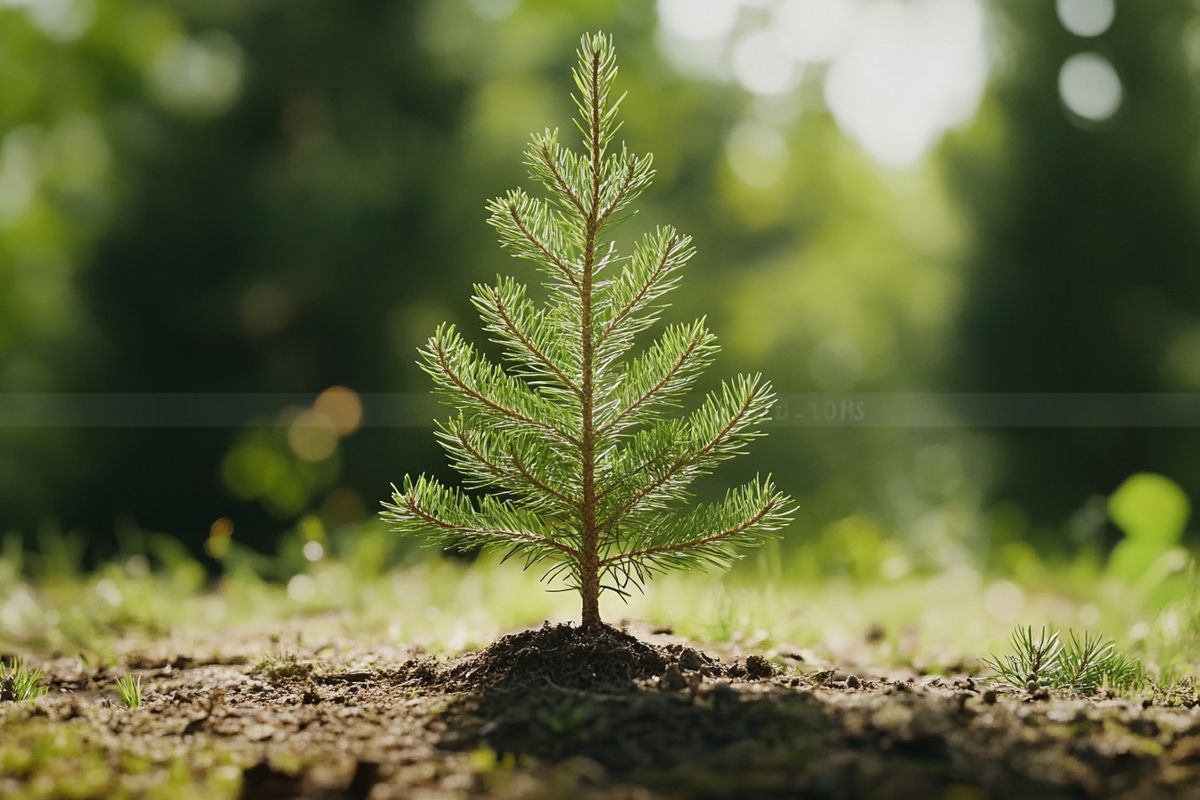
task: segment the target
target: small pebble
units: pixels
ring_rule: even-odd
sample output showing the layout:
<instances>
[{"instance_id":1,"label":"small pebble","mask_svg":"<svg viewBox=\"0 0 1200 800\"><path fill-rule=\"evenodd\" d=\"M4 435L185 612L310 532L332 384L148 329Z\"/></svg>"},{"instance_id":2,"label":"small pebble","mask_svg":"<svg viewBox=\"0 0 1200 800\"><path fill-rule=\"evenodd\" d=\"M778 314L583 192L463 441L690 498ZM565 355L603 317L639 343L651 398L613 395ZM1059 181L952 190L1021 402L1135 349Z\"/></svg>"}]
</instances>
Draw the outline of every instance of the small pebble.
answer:
<instances>
[{"instance_id":1,"label":"small pebble","mask_svg":"<svg viewBox=\"0 0 1200 800\"><path fill-rule=\"evenodd\" d=\"M995 689L987 689L983 694L982 698L984 703L988 705L994 705L998 700L998 694Z\"/></svg>"},{"instance_id":2,"label":"small pebble","mask_svg":"<svg viewBox=\"0 0 1200 800\"><path fill-rule=\"evenodd\" d=\"M862 684L859 678L855 675L852 674L847 677L846 682L847 687L851 689L857 689L861 688Z\"/></svg>"}]
</instances>

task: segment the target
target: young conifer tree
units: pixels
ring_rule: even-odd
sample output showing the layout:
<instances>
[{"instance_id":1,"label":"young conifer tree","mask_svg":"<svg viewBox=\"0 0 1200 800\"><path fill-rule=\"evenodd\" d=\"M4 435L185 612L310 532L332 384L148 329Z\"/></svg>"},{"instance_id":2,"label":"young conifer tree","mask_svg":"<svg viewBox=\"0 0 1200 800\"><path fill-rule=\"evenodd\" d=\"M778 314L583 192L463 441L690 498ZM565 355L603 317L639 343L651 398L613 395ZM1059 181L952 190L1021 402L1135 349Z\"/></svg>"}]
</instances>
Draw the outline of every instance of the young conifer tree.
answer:
<instances>
[{"instance_id":1,"label":"young conifer tree","mask_svg":"<svg viewBox=\"0 0 1200 800\"><path fill-rule=\"evenodd\" d=\"M793 503L765 476L730 491L718 502L694 505L687 487L754 439L774 400L770 384L755 374L726 382L684 417L669 417L718 349L703 320L669 327L643 353L630 357L637 336L657 322L665 294L677 285L681 268L694 252L689 238L666 226L644 236L625 260L605 238L653 177L651 155L636 156L614 143L620 101L613 89L617 71L611 38L600 33L583 37L574 74L582 154L561 144L556 130L534 135L524 157L533 177L546 187L548 200L515 189L487 204L502 247L539 268L549 297L545 305L534 302L516 279L499 278L495 286L476 285L473 301L491 338L503 348L508 369L484 357L450 324L440 326L421 352L421 366L434 380L436 392L458 413L439 425L437 436L468 488L485 491L476 497L427 477L406 477L382 515L400 532L427 535L433 543L457 548L497 548L547 570L543 577L581 593L583 626L600 625L599 596L605 589L623 596L664 569L729 564L743 547L757 545L788 521Z\"/></svg>"}]
</instances>

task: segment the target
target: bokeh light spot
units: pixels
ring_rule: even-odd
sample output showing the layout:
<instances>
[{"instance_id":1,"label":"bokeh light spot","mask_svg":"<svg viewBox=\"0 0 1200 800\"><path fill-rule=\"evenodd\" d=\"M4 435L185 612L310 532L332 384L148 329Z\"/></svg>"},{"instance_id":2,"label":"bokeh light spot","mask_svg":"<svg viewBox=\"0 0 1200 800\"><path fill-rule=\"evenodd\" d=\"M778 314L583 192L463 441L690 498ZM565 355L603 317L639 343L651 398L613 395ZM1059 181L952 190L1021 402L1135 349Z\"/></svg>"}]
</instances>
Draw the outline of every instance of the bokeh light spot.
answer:
<instances>
[{"instance_id":1,"label":"bokeh light spot","mask_svg":"<svg viewBox=\"0 0 1200 800\"><path fill-rule=\"evenodd\" d=\"M1113 66L1106 58L1094 53L1079 53L1067 59L1059 73L1059 91L1063 102L1069 111L1081 118L1091 121L1104 121L1113 116L1121 105L1123 94L1121 82Z\"/></svg>"},{"instance_id":2,"label":"bokeh light spot","mask_svg":"<svg viewBox=\"0 0 1200 800\"><path fill-rule=\"evenodd\" d=\"M362 421L363 409L361 400L358 394L345 386L333 386L322 392L317 398L313 408L332 421L336 432L339 436L345 436L358 429Z\"/></svg>"},{"instance_id":3,"label":"bokeh light spot","mask_svg":"<svg viewBox=\"0 0 1200 800\"><path fill-rule=\"evenodd\" d=\"M321 461L332 455L336 448L338 436L335 424L327 415L315 409L299 412L288 425L287 438L289 445L297 456L306 461Z\"/></svg>"},{"instance_id":4,"label":"bokeh light spot","mask_svg":"<svg viewBox=\"0 0 1200 800\"><path fill-rule=\"evenodd\" d=\"M735 79L748 91L763 95L777 95L794 88L802 75L803 68L795 63L784 51L781 37L772 31L756 31L743 36L735 45L732 56L732 66Z\"/></svg>"},{"instance_id":5,"label":"bokeh light spot","mask_svg":"<svg viewBox=\"0 0 1200 800\"><path fill-rule=\"evenodd\" d=\"M842 51L851 36L859 9L858 0L782 0L774 9L773 25L780 34L783 50L791 57L801 62L818 63L831 60Z\"/></svg>"},{"instance_id":6,"label":"bokeh light spot","mask_svg":"<svg viewBox=\"0 0 1200 800\"><path fill-rule=\"evenodd\" d=\"M472 9L479 17L492 21L500 21L510 16L516 9L519 4L519 0L469 0L469 4Z\"/></svg>"},{"instance_id":7,"label":"bokeh light spot","mask_svg":"<svg viewBox=\"0 0 1200 800\"><path fill-rule=\"evenodd\" d=\"M324 547L321 542L313 540L307 542L303 545L302 552L305 559L310 562L315 562L321 560L324 555Z\"/></svg>"},{"instance_id":8,"label":"bokeh light spot","mask_svg":"<svg viewBox=\"0 0 1200 800\"><path fill-rule=\"evenodd\" d=\"M177 111L198 116L218 114L228 109L236 99L241 89L243 73L243 54L235 41L226 35L215 34L199 38L174 40L162 50L154 64L151 76L152 85L159 99L167 106Z\"/></svg>"},{"instance_id":9,"label":"bokeh light spot","mask_svg":"<svg viewBox=\"0 0 1200 800\"><path fill-rule=\"evenodd\" d=\"M1065 28L1073 34L1083 37L1092 37L1100 35L1109 29L1115 16L1115 0L1057 0L1056 8L1059 19Z\"/></svg>"},{"instance_id":10,"label":"bokeh light spot","mask_svg":"<svg viewBox=\"0 0 1200 800\"><path fill-rule=\"evenodd\" d=\"M68 42L78 39L88 30L95 18L96 12L94 0L25 0L31 20L38 29L49 38L61 42Z\"/></svg>"},{"instance_id":11,"label":"bokeh light spot","mask_svg":"<svg viewBox=\"0 0 1200 800\"><path fill-rule=\"evenodd\" d=\"M301 603L305 603L310 601L316 596L316 583L310 576L303 574L299 574L292 577L289 581L287 587L288 596L294 601Z\"/></svg>"},{"instance_id":12,"label":"bokeh light spot","mask_svg":"<svg viewBox=\"0 0 1200 800\"><path fill-rule=\"evenodd\" d=\"M32 126L24 126L11 131L4 137L0 152L0 225L16 220L28 210L33 201L37 184L36 159L40 135L38 129Z\"/></svg>"},{"instance_id":13,"label":"bokeh light spot","mask_svg":"<svg viewBox=\"0 0 1200 800\"><path fill-rule=\"evenodd\" d=\"M750 186L761 188L772 186L782 179L789 160L788 152L782 135L773 127L755 122L746 122L734 129L726 145L726 155L733 173L743 182Z\"/></svg>"}]
</instances>

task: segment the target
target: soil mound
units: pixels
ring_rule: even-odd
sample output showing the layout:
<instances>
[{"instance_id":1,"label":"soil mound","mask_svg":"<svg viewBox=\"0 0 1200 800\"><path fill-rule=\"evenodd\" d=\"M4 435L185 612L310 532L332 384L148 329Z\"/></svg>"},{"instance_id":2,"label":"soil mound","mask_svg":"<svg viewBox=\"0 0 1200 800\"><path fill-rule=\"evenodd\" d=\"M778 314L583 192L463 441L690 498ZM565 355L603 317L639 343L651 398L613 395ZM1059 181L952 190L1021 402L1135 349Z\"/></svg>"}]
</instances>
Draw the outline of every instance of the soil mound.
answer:
<instances>
[{"instance_id":1,"label":"soil mound","mask_svg":"<svg viewBox=\"0 0 1200 800\"><path fill-rule=\"evenodd\" d=\"M626 690L638 683L660 676L671 661L669 653L610 626L588 629L566 624L552 625L548 623L539 628L505 636L485 649L464 659L449 669L449 683L472 689L543 684L569 689L591 690L604 688Z\"/></svg>"}]
</instances>

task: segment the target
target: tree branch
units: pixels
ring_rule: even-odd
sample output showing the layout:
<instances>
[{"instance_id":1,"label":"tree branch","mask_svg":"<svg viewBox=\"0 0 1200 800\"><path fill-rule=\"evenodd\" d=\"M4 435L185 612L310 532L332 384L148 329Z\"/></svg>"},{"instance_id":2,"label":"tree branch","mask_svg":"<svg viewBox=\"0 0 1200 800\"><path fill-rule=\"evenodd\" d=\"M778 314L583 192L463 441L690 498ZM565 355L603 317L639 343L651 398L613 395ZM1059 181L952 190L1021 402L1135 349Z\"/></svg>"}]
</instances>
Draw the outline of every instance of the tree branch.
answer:
<instances>
[{"instance_id":1,"label":"tree branch","mask_svg":"<svg viewBox=\"0 0 1200 800\"><path fill-rule=\"evenodd\" d=\"M540 152L544 163L554 178L556 184L559 188L583 217L587 217L588 213L582 201L570 186L562 174L552 156L544 140L540 144Z\"/></svg>"},{"instance_id":2,"label":"tree branch","mask_svg":"<svg viewBox=\"0 0 1200 800\"><path fill-rule=\"evenodd\" d=\"M570 390L578 396L581 396L581 389L568 377L518 329L507 308L498 294L493 294L494 301L497 312L508 330L534 358L551 372L555 376Z\"/></svg>"},{"instance_id":3,"label":"tree branch","mask_svg":"<svg viewBox=\"0 0 1200 800\"><path fill-rule=\"evenodd\" d=\"M636 172L636 162L631 158L628 165L625 179L613 200L599 215L598 220L599 224L602 224L624 199L633 183Z\"/></svg>"},{"instance_id":4,"label":"tree branch","mask_svg":"<svg viewBox=\"0 0 1200 800\"><path fill-rule=\"evenodd\" d=\"M548 485L526 467L518 455L512 453L510 457L516 470L529 483L553 497L568 508L577 509L579 504Z\"/></svg>"},{"instance_id":5,"label":"tree branch","mask_svg":"<svg viewBox=\"0 0 1200 800\"><path fill-rule=\"evenodd\" d=\"M601 433L610 429L646 402L666 385L682 368L690 356L700 345L704 338L703 331L700 336L695 337L669 370L655 385L645 392L632 404L602 426Z\"/></svg>"},{"instance_id":6,"label":"tree branch","mask_svg":"<svg viewBox=\"0 0 1200 800\"><path fill-rule=\"evenodd\" d=\"M601 566L609 566L627 560L632 561L649 556L692 549L715 543L744 532L758 523L777 506L780 500L773 497L764 507L751 517L736 525L714 534L692 540L654 547L610 557L601 561Z\"/></svg>"},{"instance_id":7,"label":"tree branch","mask_svg":"<svg viewBox=\"0 0 1200 800\"><path fill-rule=\"evenodd\" d=\"M574 446L579 446L578 440L574 437L553 425L530 417L515 409L510 408L493 400L469 385L453 370L448 361L445 350L440 341L436 345L437 363L445 375L463 392L484 405L512 419L546 430L555 436Z\"/></svg>"},{"instance_id":8,"label":"tree branch","mask_svg":"<svg viewBox=\"0 0 1200 800\"><path fill-rule=\"evenodd\" d=\"M608 338L617 327L638 305L652 286L656 283L664 271L667 263L673 253L681 238L677 233L669 239L659 262L651 276L636 294L613 318L597 338L598 348Z\"/></svg>"},{"instance_id":9,"label":"tree branch","mask_svg":"<svg viewBox=\"0 0 1200 800\"><path fill-rule=\"evenodd\" d=\"M697 451L686 454L677 460L659 477L637 492L599 526L602 530L606 530L625 516L639 502L652 492L658 489L686 465L705 455L718 445L748 412L753 400L753 394L749 394L743 405L730 421L707 443Z\"/></svg>"},{"instance_id":10,"label":"tree branch","mask_svg":"<svg viewBox=\"0 0 1200 800\"><path fill-rule=\"evenodd\" d=\"M514 203L508 202L506 204L510 217L523 237L541 253L554 267L560 271L575 288L579 289L580 285L566 263L532 232L521 217Z\"/></svg>"},{"instance_id":11,"label":"tree branch","mask_svg":"<svg viewBox=\"0 0 1200 800\"><path fill-rule=\"evenodd\" d=\"M453 523L436 516L417 505L408 495L400 495L405 507L414 515L429 524L446 531L499 538L517 543L527 543L548 546L574 558L578 558L578 551L544 536L526 532L490 529Z\"/></svg>"}]
</instances>

